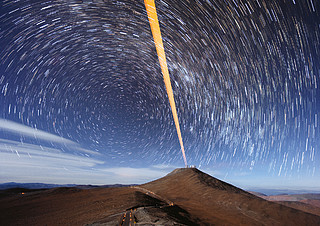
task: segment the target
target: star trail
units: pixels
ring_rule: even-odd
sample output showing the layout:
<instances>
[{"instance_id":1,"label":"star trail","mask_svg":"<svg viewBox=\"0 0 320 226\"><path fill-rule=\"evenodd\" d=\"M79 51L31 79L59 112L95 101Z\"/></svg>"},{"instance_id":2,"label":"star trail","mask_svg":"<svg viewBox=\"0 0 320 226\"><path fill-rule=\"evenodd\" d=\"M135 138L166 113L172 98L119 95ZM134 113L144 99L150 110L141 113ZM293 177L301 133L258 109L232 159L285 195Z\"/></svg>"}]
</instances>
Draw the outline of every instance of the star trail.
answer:
<instances>
[{"instance_id":1,"label":"star trail","mask_svg":"<svg viewBox=\"0 0 320 226\"><path fill-rule=\"evenodd\" d=\"M79 162L88 161L87 166L93 171L110 167L147 168L158 165L184 166L179 144L145 8L143 1L115 0L23 0L1 0L0 8L0 154L10 156L11 165L18 166L25 155L24 164L31 168L35 157L54 149L55 157L55 166L69 170L68 165L58 161L59 157L68 159L75 155ZM320 2L313 0L283 0L277 1L255 0L185 0L155 0L156 6L186 155L189 163L231 180L246 175L253 178L285 178L298 182L299 179L318 180L320 176L320 130L319 126L320 102ZM37 152L29 152L22 148L28 145ZM8 177L2 172L0 180Z\"/></svg>"}]
</instances>

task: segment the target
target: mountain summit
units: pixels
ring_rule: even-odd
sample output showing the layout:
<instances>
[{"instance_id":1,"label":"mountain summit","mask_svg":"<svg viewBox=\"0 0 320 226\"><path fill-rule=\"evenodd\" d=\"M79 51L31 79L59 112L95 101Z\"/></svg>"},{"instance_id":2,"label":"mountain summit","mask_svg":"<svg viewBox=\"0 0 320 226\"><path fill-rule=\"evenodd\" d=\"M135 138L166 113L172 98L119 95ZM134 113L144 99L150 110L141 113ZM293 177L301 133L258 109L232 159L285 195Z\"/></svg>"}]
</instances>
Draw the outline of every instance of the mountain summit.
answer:
<instances>
[{"instance_id":1,"label":"mountain summit","mask_svg":"<svg viewBox=\"0 0 320 226\"><path fill-rule=\"evenodd\" d=\"M306 213L272 202L267 201L234 186L217 179L195 168L183 168L177 169L162 178L140 186L144 188L152 191L160 196L165 197L183 209L187 211L190 215L194 217L194 221L200 224L219 225L320 225L320 217Z\"/></svg>"},{"instance_id":2,"label":"mountain summit","mask_svg":"<svg viewBox=\"0 0 320 226\"><path fill-rule=\"evenodd\" d=\"M126 225L171 225L320 225L320 216L315 215L262 199L254 195L215 178L194 168L180 168L157 180L138 186L105 188L105 187L87 189L73 188L57 188L42 190L23 189L3 190L0 194L0 225Z\"/></svg>"}]
</instances>

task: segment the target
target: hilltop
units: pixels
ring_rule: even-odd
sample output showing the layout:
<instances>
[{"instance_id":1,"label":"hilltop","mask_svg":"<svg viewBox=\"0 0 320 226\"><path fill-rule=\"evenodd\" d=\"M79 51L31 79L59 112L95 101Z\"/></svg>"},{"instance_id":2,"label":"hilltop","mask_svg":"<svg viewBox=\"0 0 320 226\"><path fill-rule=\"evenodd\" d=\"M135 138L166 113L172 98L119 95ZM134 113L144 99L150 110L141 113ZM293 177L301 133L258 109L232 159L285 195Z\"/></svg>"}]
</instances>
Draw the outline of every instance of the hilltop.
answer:
<instances>
[{"instance_id":1,"label":"hilltop","mask_svg":"<svg viewBox=\"0 0 320 226\"><path fill-rule=\"evenodd\" d=\"M217 179L194 168L183 168L175 170L164 177L141 186L169 199L192 215L194 218L198 219L200 224L204 223L218 225L316 225L320 223L320 217L300 211L272 202L267 201L232 185Z\"/></svg>"}]
</instances>

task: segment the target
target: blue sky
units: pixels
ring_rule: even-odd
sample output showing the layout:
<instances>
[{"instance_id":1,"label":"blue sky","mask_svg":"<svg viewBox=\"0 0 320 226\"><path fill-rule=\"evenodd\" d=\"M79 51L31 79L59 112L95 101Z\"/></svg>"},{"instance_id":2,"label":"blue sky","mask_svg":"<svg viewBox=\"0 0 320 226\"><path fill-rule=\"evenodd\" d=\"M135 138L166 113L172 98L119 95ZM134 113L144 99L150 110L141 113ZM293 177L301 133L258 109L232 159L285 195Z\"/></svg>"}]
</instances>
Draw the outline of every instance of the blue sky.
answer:
<instances>
[{"instance_id":1,"label":"blue sky","mask_svg":"<svg viewBox=\"0 0 320 226\"><path fill-rule=\"evenodd\" d=\"M101 157L101 153L85 149L75 142L41 130L36 129L14 122L8 120L0 119L0 130L1 134L20 136L25 138L29 138L39 144L29 143L7 139L0 139L0 182L17 182L30 183L34 182L64 184L94 184L98 185L119 183L124 184L138 184L157 179L164 176L176 168L183 167L181 161L178 165L166 164L148 165L136 168L131 166L115 167L110 167ZM317 175L312 178L302 178L279 176L267 176L265 171L250 170L244 171L226 169L223 165L211 168L201 168L199 169L211 175L227 182L245 189L255 188L278 189L301 189L318 190L320 187L320 181ZM42 145L38 145L42 142L51 143L51 147ZM64 148L57 148L52 146L59 145ZM69 150L68 152L62 151L65 149Z\"/></svg>"}]
</instances>

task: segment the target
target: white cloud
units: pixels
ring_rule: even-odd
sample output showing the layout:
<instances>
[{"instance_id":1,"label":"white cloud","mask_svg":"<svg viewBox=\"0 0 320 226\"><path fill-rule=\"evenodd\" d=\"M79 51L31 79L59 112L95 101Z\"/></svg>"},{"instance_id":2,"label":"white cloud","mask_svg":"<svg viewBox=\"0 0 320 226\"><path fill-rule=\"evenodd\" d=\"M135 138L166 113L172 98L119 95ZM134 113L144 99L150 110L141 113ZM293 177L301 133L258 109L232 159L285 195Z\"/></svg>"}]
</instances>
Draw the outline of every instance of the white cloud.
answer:
<instances>
[{"instance_id":1,"label":"white cloud","mask_svg":"<svg viewBox=\"0 0 320 226\"><path fill-rule=\"evenodd\" d=\"M132 181L129 183L147 182L154 179L162 177L166 175L165 171L158 170L150 168L142 168L122 167L118 167L116 168L108 168L102 169L103 172L107 172L111 173L117 177L118 178L125 182L128 181Z\"/></svg>"},{"instance_id":2,"label":"white cloud","mask_svg":"<svg viewBox=\"0 0 320 226\"><path fill-rule=\"evenodd\" d=\"M92 177L92 168L105 163L104 162L93 158L85 157L66 153L58 149L45 147L36 145L17 142L8 140L0 139L0 182L7 182L11 181L20 182L32 182L55 183L79 183L86 182L90 183L90 178L94 184L98 178Z\"/></svg>"},{"instance_id":3,"label":"white cloud","mask_svg":"<svg viewBox=\"0 0 320 226\"><path fill-rule=\"evenodd\" d=\"M164 170L171 170L171 171L177 168L180 168L177 166L166 164L156 164L158 165L153 165L152 167L157 169Z\"/></svg>"},{"instance_id":4,"label":"white cloud","mask_svg":"<svg viewBox=\"0 0 320 226\"><path fill-rule=\"evenodd\" d=\"M2 167L16 166L18 165L43 166L69 166L73 167L90 166L94 166L97 164L102 164L105 162L91 158L75 155L68 153L63 152L58 149L41 146L13 141L8 140L0 139L0 162Z\"/></svg>"},{"instance_id":5,"label":"white cloud","mask_svg":"<svg viewBox=\"0 0 320 226\"><path fill-rule=\"evenodd\" d=\"M84 153L96 155L102 155L98 152L94 151L79 147L75 147L75 150L76 148L79 152L80 151Z\"/></svg>"},{"instance_id":6,"label":"white cloud","mask_svg":"<svg viewBox=\"0 0 320 226\"><path fill-rule=\"evenodd\" d=\"M164 176L172 170L168 168L163 168L159 169L159 165L153 167L145 168L117 167L112 167L108 168L104 166L105 162L90 157L86 157L64 152L58 149L42 146L3 139L0 139L0 183L8 182L12 181L17 182L37 182L46 183L69 184L114 184L118 183L125 184L135 184L144 183Z\"/></svg>"},{"instance_id":7,"label":"white cloud","mask_svg":"<svg viewBox=\"0 0 320 226\"><path fill-rule=\"evenodd\" d=\"M26 136L27 137L44 141L56 143L63 144L66 146L72 146L72 148L85 153L89 154L100 155L100 153L80 147L81 146L77 143L73 141L53 134L34 128L21 124L15 122L0 118L0 130L1 130L22 136ZM0 139L0 141L4 142L4 139ZM6 140L5 142L9 142L10 144L10 141ZM27 144L22 144L26 147Z\"/></svg>"},{"instance_id":8,"label":"white cloud","mask_svg":"<svg viewBox=\"0 0 320 226\"><path fill-rule=\"evenodd\" d=\"M16 182L32 182L51 183L68 184L72 183L79 184L113 184L117 183L126 184L131 184L144 183L163 176L171 171L175 167L167 165L157 165L146 168L134 168L126 167L108 168L104 166L105 162L88 156L81 156L64 151L57 148L14 141L0 138L0 183L13 181ZM0 119L0 130L11 133L32 138L39 140L62 144L68 149L79 151L79 153L92 154L96 156L101 154L97 152L83 148L77 143L59 136L40 130L4 119Z\"/></svg>"},{"instance_id":9,"label":"white cloud","mask_svg":"<svg viewBox=\"0 0 320 226\"><path fill-rule=\"evenodd\" d=\"M123 184L136 184L145 183L164 176L169 172L148 168L134 168L128 167L106 168L107 167L101 168L102 161L84 157L67 154L62 152L60 153L41 153L37 151L30 156L27 154L27 150L23 150L14 148L11 152L0 150L0 183L13 181L16 182L37 182L46 183L69 184L114 184L118 183ZM15 152L18 151L19 155Z\"/></svg>"},{"instance_id":10,"label":"white cloud","mask_svg":"<svg viewBox=\"0 0 320 226\"><path fill-rule=\"evenodd\" d=\"M76 143L70 140L50 133L40 130L21 124L11 121L4 119L0 119L0 129L6 131L21 135L23 135L29 137L46 141L59 143L68 144L76 144Z\"/></svg>"}]
</instances>

